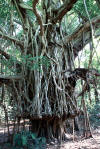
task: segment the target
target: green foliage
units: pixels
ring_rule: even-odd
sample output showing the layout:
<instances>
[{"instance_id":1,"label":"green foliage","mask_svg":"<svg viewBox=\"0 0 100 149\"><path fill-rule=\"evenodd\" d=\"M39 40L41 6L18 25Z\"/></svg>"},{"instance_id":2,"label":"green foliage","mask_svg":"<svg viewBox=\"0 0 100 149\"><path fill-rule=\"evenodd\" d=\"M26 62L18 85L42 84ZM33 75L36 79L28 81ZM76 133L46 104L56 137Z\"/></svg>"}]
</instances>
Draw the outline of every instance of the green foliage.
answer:
<instances>
[{"instance_id":1,"label":"green foliage","mask_svg":"<svg viewBox=\"0 0 100 149\"><path fill-rule=\"evenodd\" d=\"M65 17L62 22L62 28L65 33L66 30L67 34L70 34L75 31L76 27L77 28L79 24L79 21L78 16L72 9Z\"/></svg>"},{"instance_id":2,"label":"green foliage","mask_svg":"<svg viewBox=\"0 0 100 149\"><path fill-rule=\"evenodd\" d=\"M47 70L50 65L50 60L45 56L32 57L29 53L29 55L25 55L21 57L19 57L19 61L16 57L12 57L12 55L9 60L6 60L6 59L2 57L0 60L1 64L5 66L4 69L2 69L3 72L8 73L12 72L16 72L16 67L14 70L14 64L18 64L22 66L24 66L32 71L35 70L41 71L42 70L41 66L46 68Z\"/></svg>"},{"instance_id":3,"label":"green foliage","mask_svg":"<svg viewBox=\"0 0 100 149\"><path fill-rule=\"evenodd\" d=\"M4 0L0 0L0 25L4 25L3 24L7 18L8 23L10 18L10 13L9 12L11 8L8 2L9 1Z\"/></svg>"},{"instance_id":4,"label":"green foliage","mask_svg":"<svg viewBox=\"0 0 100 149\"><path fill-rule=\"evenodd\" d=\"M5 143L4 145L0 145L0 149L12 149L12 145L9 143Z\"/></svg>"},{"instance_id":5,"label":"green foliage","mask_svg":"<svg viewBox=\"0 0 100 149\"><path fill-rule=\"evenodd\" d=\"M50 66L50 62L48 58L44 56L40 57L42 56L33 57L30 55L24 55L26 56L22 56L21 59L21 63L25 65L30 69L33 70L37 70L41 71L41 66L48 68Z\"/></svg>"},{"instance_id":6,"label":"green foliage","mask_svg":"<svg viewBox=\"0 0 100 149\"><path fill-rule=\"evenodd\" d=\"M87 0L89 1L86 0L86 4L90 17L91 18L92 18L100 14L100 10L99 10L95 1L93 0ZM78 0L73 9L76 13L80 12L79 13L80 18L82 16L83 16L87 18L87 16L83 1L79 0ZM80 15L81 15L81 16L80 16Z\"/></svg>"},{"instance_id":7,"label":"green foliage","mask_svg":"<svg viewBox=\"0 0 100 149\"><path fill-rule=\"evenodd\" d=\"M100 126L100 117L99 119L97 115L100 114L100 102L92 104L91 108L88 104L88 111L90 115L90 121L93 127L98 126Z\"/></svg>"},{"instance_id":8,"label":"green foliage","mask_svg":"<svg viewBox=\"0 0 100 149\"><path fill-rule=\"evenodd\" d=\"M27 131L22 131L24 132L21 132L17 134L14 135L13 142L13 149L18 149L16 148L21 149L23 149L25 147L28 149L45 149L46 147L46 139L43 137L38 138L37 135L31 132Z\"/></svg>"},{"instance_id":9,"label":"green foliage","mask_svg":"<svg viewBox=\"0 0 100 149\"><path fill-rule=\"evenodd\" d=\"M85 9L84 2L82 0L78 0L75 4L74 6L67 14L62 20L62 24L60 25L62 25L62 29L65 33L65 30L67 34L69 34L73 33L76 29L77 28L82 24L80 23L85 23L83 22L89 19L87 16L86 10ZM100 11L96 3L96 1L92 0L88 0L88 1L86 0L86 4L87 8L90 18L91 19L99 15L100 13Z\"/></svg>"}]
</instances>

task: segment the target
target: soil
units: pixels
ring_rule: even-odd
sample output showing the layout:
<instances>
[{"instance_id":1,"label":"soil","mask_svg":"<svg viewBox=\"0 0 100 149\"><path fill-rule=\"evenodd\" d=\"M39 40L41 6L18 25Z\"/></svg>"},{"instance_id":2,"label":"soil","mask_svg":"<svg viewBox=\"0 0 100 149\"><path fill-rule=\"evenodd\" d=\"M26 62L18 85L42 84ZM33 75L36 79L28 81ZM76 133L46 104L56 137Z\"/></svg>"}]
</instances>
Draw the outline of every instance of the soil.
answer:
<instances>
[{"instance_id":1,"label":"soil","mask_svg":"<svg viewBox=\"0 0 100 149\"><path fill-rule=\"evenodd\" d=\"M66 138L67 138L66 142L62 142L60 146L55 140L55 142L51 142L51 144L47 144L47 149L100 149L100 126L94 130L92 130L92 132L93 138L89 138L87 139L83 138L79 135L76 135L75 133L74 140L73 142L73 135L69 134L66 134ZM3 149L5 149L4 145L3 140L7 141L5 140L7 140L7 136L5 132L5 136L4 134L2 130L3 130L0 126L0 143L2 143L2 145L0 147ZM9 148L5 147L7 148L6 149L11 149Z\"/></svg>"},{"instance_id":2,"label":"soil","mask_svg":"<svg viewBox=\"0 0 100 149\"><path fill-rule=\"evenodd\" d=\"M76 136L75 134L75 141L73 141L73 136L68 134L67 133L67 138L69 138L68 141L64 142L63 141L61 145L56 144L52 142L52 145L48 145L47 149L100 149L100 127L96 128L98 129L92 130L92 132L93 138L89 138L87 139L79 137L81 136Z\"/></svg>"}]
</instances>

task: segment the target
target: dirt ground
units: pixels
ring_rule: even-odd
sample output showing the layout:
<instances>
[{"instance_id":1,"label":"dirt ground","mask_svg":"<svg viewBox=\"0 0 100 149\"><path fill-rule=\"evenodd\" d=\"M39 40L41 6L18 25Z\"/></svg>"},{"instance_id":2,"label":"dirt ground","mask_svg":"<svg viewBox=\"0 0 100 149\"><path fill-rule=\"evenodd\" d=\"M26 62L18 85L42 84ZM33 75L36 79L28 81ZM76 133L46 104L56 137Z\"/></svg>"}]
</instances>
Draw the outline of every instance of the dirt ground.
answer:
<instances>
[{"instance_id":1,"label":"dirt ground","mask_svg":"<svg viewBox=\"0 0 100 149\"><path fill-rule=\"evenodd\" d=\"M93 138L86 139L82 138L79 136L75 135L75 141L73 141L73 135L69 134L66 134L66 138L67 138L66 142L62 142L61 146L60 144L59 146L58 143L51 142L51 146L50 144L48 145L47 143L47 149L100 149L100 125L97 129L93 130L92 131ZM0 142L5 139L6 141L7 136L3 134L2 129L0 129ZM6 149L5 148L5 147L2 146L2 149ZM6 148L7 149L8 149L10 148ZM1 144L3 145L5 144Z\"/></svg>"},{"instance_id":2,"label":"dirt ground","mask_svg":"<svg viewBox=\"0 0 100 149\"><path fill-rule=\"evenodd\" d=\"M48 145L47 149L100 149L100 127L98 127L98 128L92 131L93 137L93 138L86 139L82 138L78 137L80 136L75 136L75 141L73 141L73 136L69 135L67 135L67 138L69 138L67 142L64 143L63 141L62 145L52 144L53 145Z\"/></svg>"}]
</instances>

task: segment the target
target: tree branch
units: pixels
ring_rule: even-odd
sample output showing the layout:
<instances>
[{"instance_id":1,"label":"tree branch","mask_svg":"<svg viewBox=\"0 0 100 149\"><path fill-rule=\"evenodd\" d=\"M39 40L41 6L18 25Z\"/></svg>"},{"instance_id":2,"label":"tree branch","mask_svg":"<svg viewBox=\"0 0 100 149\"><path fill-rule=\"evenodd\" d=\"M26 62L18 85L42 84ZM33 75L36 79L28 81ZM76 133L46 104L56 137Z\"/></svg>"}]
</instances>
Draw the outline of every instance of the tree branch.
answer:
<instances>
[{"instance_id":1,"label":"tree branch","mask_svg":"<svg viewBox=\"0 0 100 149\"><path fill-rule=\"evenodd\" d=\"M83 15L82 15L80 11L74 8L75 12L78 14L79 18L83 19L82 20L82 23L85 22L89 21L88 20L88 18Z\"/></svg>"},{"instance_id":2,"label":"tree branch","mask_svg":"<svg viewBox=\"0 0 100 149\"><path fill-rule=\"evenodd\" d=\"M22 48L24 44L22 41L20 41L17 39L13 37L11 37L5 34L0 31L0 38L5 38L3 39L9 40L13 42Z\"/></svg>"},{"instance_id":3,"label":"tree branch","mask_svg":"<svg viewBox=\"0 0 100 149\"><path fill-rule=\"evenodd\" d=\"M89 30L88 32L84 33L84 45L83 42L83 38L81 34L80 38L76 39L76 41L74 43L73 47L74 57L77 57L79 52L90 42L91 42L92 38L91 40L91 34ZM95 39L96 38L100 36L100 33L99 33L95 35Z\"/></svg>"},{"instance_id":4,"label":"tree branch","mask_svg":"<svg viewBox=\"0 0 100 149\"><path fill-rule=\"evenodd\" d=\"M14 76L6 75L0 75L0 79L11 80L18 80L23 79L23 76L18 76L12 75Z\"/></svg>"},{"instance_id":5,"label":"tree branch","mask_svg":"<svg viewBox=\"0 0 100 149\"><path fill-rule=\"evenodd\" d=\"M52 21L54 24L58 22L58 21L62 21L61 20L66 13L71 10L73 6L77 1L78 0L66 0L65 3L58 9L54 11L57 12L57 16L56 17L52 19Z\"/></svg>"},{"instance_id":6,"label":"tree branch","mask_svg":"<svg viewBox=\"0 0 100 149\"><path fill-rule=\"evenodd\" d=\"M37 3L38 5L39 0L33 0L33 11L36 16L38 23L40 26L40 34L42 37L44 33L44 29L41 17L38 12L36 8Z\"/></svg>"},{"instance_id":7,"label":"tree branch","mask_svg":"<svg viewBox=\"0 0 100 149\"><path fill-rule=\"evenodd\" d=\"M14 22L22 26L22 23L16 19L13 19Z\"/></svg>"},{"instance_id":8,"label":"tree branch","mask_svg":"<svg viewBox=\"0 0 100 149\"><path fill-rule=\"evenodd\" d=\"M4 51L0 49L0 54L4 56L6 59L10 59L10 55L8 54Z\"/></svg>"},{"instance_id":9,"label":"tree branch","mask_svg":"<svg viewBox=\"0 0 100 149\"><path fill-rule=\"evenodd\" d=\"M100 0L96 0L97 5L100 10Z\"/></svg>"},{"instance_id":10,"label":"tree branch","mask_svg":"<svg viewBox=\"0 0 100 149\"><path fill-rule=\"evenodd\" d=\"M72 42L73 44L73 49L74 54L75 58L78 54L78 52L82 50L82 47L83 49L85 45L89 43L92 39L91 38L91 29L89 21L87 22L83 25L77 28L75 32L74 32L70 35L69 35L64 39L65 43ZM100 16L98 16L96 17L91 20L92 26L96 29L98 29L100 26ZM100 34L96 35L93 36L97 37L100 36L98 35ZM83 34L84 36L84 44L83 41Z\"/></svg>"},{"instance_id":11,"label":"tree branch","mask_svg":"<svg viewBox=\"0 0 100 149\"><path fill-rule=\"evenodd\" d=\"M24 26L25 11L25 9L24 9L19 6L20 2L19 0L12 0L12 2L15 6L18 12Z\"/></svg>"},{"instance_id":12,"label":"tree branch","mask_svg":"<svg viewBox=\"0 0 100 149\"><path fill-rule=\"evenodd\" d=\"M89 85L86 83L84 83L82 91L78 94L76 98L77 98L84 95L84 93L90 89Z\"/></svg>"},{"instance_id":13,"label":"tree branch","mask_svg":"<svg viewBox=\"0 0 100 149\"><path fill-rule=\"evenodd\" d=\"M8 61L9 63L10 58L14 58L13 57L1 49L0 50L0 54L5 57ZM16 72L19 71L17 72L21 71L21 65L17 59L16 61L16 65L13 61L12 66L12 68L15 64L16 66ZM10 68L11 68L11 66L7 66Z\"/></svg>"},{"instance_id":14,"label":"tree branch","mask_svg":"<svg viewBox=\"0 0 100 149\"><path fill-rule=\"evenodd\" d=\"M100 77L100 73L97 73L99 72L95 69L91 69L81 68L77 68L73 71L69 71L65 70L63 73L64 73L64 77L68 79L70 84L71 84L71 81L73 84L73 81L75 86L77 80L80 79L84 80L85 81L91 81L88 83L91 83L92 85L93 81L91 76L93 76Z\"/></svg>"},{"instance_id":15,"label":"tree branch","mask_svg":"<svg viewBox=\"0 0 100 149\"><path fill-rule=\"evenodd\" d=\"M2 84L8 84L8 86L10 82L11 84L13 80L16 81L22 80L23 78L23 76L18 76L12 75L14 76L6 75L1 75L0 73L0 86L2 86Z\"/></svg>"},{"instance_id":16,"label":"tree branch","mask_svg":"<svg viewBox=\"0 0 100 149\"><path fill-rule=\"evenodd\" d=\"M28 19L27 14L26 10L29 9L27 10L31 10L33 9L29 6L24 4L22 0L12 0L13 3L16 8L19 15L21 19L23 28L24 30L28 30L29 28L29 17Z\"/></svg>"},{"instance_id":17,"label":"tree branch","mask_svg":"<svg viewBox=\"0 0 100 149\"><path fill-rule=\"evenodd\" d=\"M81 35L82 37L82 33L85 32L89 32L91 28L90 29L90 25L89 21L87 22L83 25L82 26L77 28L75 32L70 35L65 38L67 39L65 39L67 43L73 40L77 40L75 39L80 38ZM91 20L92 25L96 28L100 27L100 16L98 16L94 18Z\"/></svg>"}]
</instances>

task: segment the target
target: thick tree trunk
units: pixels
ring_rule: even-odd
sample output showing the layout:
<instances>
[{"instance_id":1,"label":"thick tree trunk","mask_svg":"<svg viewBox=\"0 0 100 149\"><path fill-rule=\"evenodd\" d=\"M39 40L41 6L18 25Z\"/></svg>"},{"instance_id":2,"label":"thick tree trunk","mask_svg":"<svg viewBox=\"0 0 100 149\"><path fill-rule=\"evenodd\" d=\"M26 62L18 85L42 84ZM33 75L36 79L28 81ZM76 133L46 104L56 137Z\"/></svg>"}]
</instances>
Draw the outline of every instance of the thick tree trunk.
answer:
<instances>
[{"instance_id":1,"label":"thick tree trunk","mask_svg":"<svg viewBox=\"0 0 100 149\"><path fill-rule=\"evenodd\" d=\"M32 7L27 6L23 1L14 0L13 3L21 19L20 20L22 24L23 33L22 34L22 40L17 39L9 36L2 32L0 32L0 36L5 39L9 40L15 44L15 47L12 44L11 48L20 48L22 58L22 62L15 61L13 63L13 67L16 71L14 76L0 76L1 85L3 83L8 85L9 92L12 93L13 100L11 100L12 106L15 107L14 112L16 113L16 117L23 118L29 118L32 124L32 131L36 133L40 136L44 136L49 139L57 138L60 142L64 138L64 134L66 129L65 124L65 120L69 117L73 119L80 113L77 107L77 102L75 97L74 92L76 81L80 78L87 81L87 74L89 70L85 69L74 69L74 62L76 56L77 56L79 51L83 48L83 38L82 33L85 32L84 34L86 37L84 40L87 44L90 39L90 23L88 22L80 27L74 33L70 35L65 38L65 34L67 34L62 27L61 21L63 17L73 6L78 0L67 0L62 4L60 2L56 3L50 0L41 2L41 9L38 10L42 13L38 13L37 7L39 0L32 1ZM36 17L37 24L33 25L33 21L29 15L27 10L32 11ZM11 57L4 51L0 50L0 52L8 61ZM100 19L99 17L92 20L93 27L96 22L98 28ZM41 18L40 14L44 14ZM52 8L53 4L55 8ZM48 65L48 60L49 62L49 68ZM59 8L57 5L59 4ZM86 108L85 111L86 114Z\"/></svg>"},{"instance_id":2,"label":"thick tree trunk","mask_svg":"<svg viewBox=\"0 0 100 149\"><path fill-rule=\"evenodd\" d=\"M65 134L66 126L65 121L64 121L61 119L56 117L52 117L50 118L45 119L31 120L32 127L31 125L31 128L32 132L36 133L38 136L46 137L46 138L48 142L55 141L56 139L60 142L58 143L61 143L61 141L66 139Z\"/></svg>"}]
</instances>

